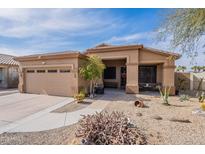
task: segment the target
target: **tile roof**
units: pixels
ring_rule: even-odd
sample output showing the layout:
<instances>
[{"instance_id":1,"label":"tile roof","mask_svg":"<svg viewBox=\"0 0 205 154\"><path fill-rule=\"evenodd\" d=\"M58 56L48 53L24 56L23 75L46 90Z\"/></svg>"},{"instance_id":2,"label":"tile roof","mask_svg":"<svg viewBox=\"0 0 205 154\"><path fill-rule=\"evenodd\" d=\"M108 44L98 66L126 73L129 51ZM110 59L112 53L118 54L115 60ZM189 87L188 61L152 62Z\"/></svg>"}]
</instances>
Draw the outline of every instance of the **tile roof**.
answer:
<instances>
[{"instance_id":1,"label":"tile roof","mask_svg":"<svg viewBox=\"0 0 205 154\"><path fill-rule=\"evenodd\" d=\"M14 56L2 54L0 54L0 64L7 65L19 65L17 61L14 60Z\"/></svg>"}]
</instances>

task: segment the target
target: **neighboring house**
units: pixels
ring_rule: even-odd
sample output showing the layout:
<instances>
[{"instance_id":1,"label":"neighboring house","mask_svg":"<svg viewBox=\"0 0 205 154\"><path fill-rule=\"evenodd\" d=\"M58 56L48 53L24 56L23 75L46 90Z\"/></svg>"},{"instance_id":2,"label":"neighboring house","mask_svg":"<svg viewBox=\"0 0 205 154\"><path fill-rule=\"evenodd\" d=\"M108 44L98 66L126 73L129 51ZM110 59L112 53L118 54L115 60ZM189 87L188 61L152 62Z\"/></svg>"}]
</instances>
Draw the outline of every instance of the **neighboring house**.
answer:
<instances>
[{"instance_id":1,"label":"neighboring house","mask_svg":"<svg viewBox=\"0 0 205 154\"><path fill-rule=\"evenodd\" d=\"M18 62L14 60L14 56L2 54L0 54L0 88L16 88L18 85Z\"/></svg>"},{"instance_id":2,"label":"neighboring house","mask_svg":"<svg viewBox=\"0 0 205 154\"><path fill-rule=\"evenodd\" d=\"M143 45L134 45L114 46L103 44L94 48L88 49L85 53L75 52L64 52L45 54L26 56L16 58L16 60L20 62L20 75L19 90L22 92L66 96L72 96L77 93L83 87L88 88L89 83L81 78L78 70L84 63L87 56L93 55L97 55L101 57L106 66L102 81L105 87L109 87L125 89L126 93L139 93L139 90L148 89L152 90L152 87L159 85L163 87L171 86L171 94L175 94L174 78L175 64L175 60L170 60L170 56L176 59L180 58L179 54L172 53L150 48L143 47Z\"/></svg>"}]
</instances>

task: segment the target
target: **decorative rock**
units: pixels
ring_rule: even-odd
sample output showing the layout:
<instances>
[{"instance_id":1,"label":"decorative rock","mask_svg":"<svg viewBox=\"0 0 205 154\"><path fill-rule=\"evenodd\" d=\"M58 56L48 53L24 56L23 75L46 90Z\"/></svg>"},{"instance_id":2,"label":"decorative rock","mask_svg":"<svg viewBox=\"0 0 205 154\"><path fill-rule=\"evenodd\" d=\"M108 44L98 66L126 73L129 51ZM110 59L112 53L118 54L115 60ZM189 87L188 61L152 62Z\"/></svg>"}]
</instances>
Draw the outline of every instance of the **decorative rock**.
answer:
<instances>
[{"instance_id":1,"label":"decorative rock","mask_svg":"<svg viewBox=\"0 0 205 154\"><path fill-rule=\"evenodd\" d=\"M157 115L156 115L152 117L153 119L158 120L162 120L162 117L161 117Z\"/></svg>"},{"instance_id":2,"label":"decorative rock","mask_svg":"<svg viewBox=\"0 0 205 154\"><path fill-rule=\"evenodd\" d=\"M142 113L136 113L137 116L142 116Z\"/></svg>"}]
</instances>

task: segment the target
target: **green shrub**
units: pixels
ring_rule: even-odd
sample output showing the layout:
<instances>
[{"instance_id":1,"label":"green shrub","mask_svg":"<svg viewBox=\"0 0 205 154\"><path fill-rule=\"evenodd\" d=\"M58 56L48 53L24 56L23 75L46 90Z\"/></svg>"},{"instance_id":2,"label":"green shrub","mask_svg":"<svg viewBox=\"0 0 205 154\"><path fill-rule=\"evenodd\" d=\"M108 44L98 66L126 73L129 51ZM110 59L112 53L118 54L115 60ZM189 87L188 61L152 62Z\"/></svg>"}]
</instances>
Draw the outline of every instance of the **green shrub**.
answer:
<instances>
[{"instance_id":1,"label":"green shrub","mask_svg":"<svg viewBox=\"0 0 205 154\"><path fill-rule=\"evenodd\" d=\"M79 94L75 95L74 97L77 102L78 103L83 102L83 101L85 98L85 91L81 90Z\"/></svg>"},{"instance_id":2,"label":"green shrub","mask_svg":"<svg viewBox=\"0 0 205 154\"><path fill-rule=\"evenodd\" d=\"M202 103L204 102L205 98L204 92L202 92L198 99L199 99L199 102Z\"/></svg>"},{"instance_id":3,"label":"green shrub","mask_svg":"<svg viewBox=\"0 0 205 154\"><path fill-rule=\"evenodd\" d=\"M190 97L187 95L184 94L179 96L181 97L179 98L180 102L189 101Z\"/></svg>"}]
</instances>

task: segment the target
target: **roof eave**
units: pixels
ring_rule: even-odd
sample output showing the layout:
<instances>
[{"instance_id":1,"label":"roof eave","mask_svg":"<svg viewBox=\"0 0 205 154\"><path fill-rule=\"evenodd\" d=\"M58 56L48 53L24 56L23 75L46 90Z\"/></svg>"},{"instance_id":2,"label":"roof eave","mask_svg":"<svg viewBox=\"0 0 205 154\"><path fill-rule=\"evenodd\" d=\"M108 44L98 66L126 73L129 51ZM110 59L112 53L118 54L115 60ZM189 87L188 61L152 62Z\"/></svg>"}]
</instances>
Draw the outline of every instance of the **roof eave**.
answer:
<instances>
[{"instance_id":1,"label":"roof eave","mask_svg":"<svg viewBox=\"0 0 205 154\"><path fill-rule=\"evenodd\" d=\"M143 45L126 45L124 46L113 46L105 47L95 48L91 48L86 50L85 54L93 53L102 52L109 52L113 51L112 52L116 51L127 50L134 50L143 48Z\"/></svg>"},{"instance_id":2,"label":"roof eave","mask_svg":"<svg viewBox=\"0 0 205 154\"><path fill-rule=\"evenodd\" d=\"M80 53L81 52L77 52L75 53L69 53L63 54L47 55L38 55L28 56L16 57L15 60L20 62L22 61L26 61L41 60L45 60L58 59L73 58L86 58L87 56Z\"/></svg>"}]
</instances>

